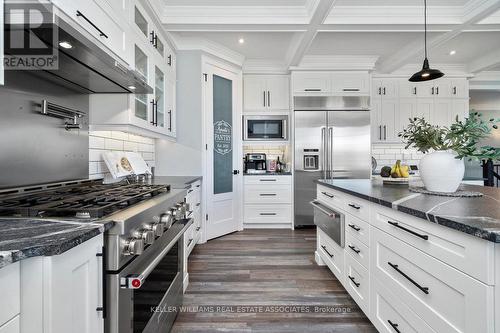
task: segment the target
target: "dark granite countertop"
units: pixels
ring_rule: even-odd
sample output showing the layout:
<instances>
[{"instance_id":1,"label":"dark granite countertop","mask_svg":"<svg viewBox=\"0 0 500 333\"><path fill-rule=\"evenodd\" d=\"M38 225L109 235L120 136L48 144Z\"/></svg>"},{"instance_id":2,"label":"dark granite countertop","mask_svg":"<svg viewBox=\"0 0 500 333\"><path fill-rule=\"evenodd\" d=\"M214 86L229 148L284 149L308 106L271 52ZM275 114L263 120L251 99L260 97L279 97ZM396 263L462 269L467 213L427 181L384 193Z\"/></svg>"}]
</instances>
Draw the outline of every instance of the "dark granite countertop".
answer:
<instances>
[{"instance_id":1,"label":"dark granite countertop","mask_svg":"<svg viewBox=\"0 0 500 333\"><path fill-rule=\"evenodd\" d=\"M483 193L483 197L467 198L435 196L410 192L407 186L395 185L383 185L381 181L367 179L359 180L318 180L317 183L358 197L426 220L447 227L493 242L500 243L500 189L473 185L461 185L461 189Z\"/></svg>"},{"instance_id":2,"label":"dark granite countertop","mask_svg":"<svg viewBox=\"0 0 500 333\"><path fill-rule=\"evenodd\" d=\"M292 174L292 172L272 172L268 171L268 172L260 174L256 173L245 173L242 175L247 176L291 176Z\"/></svg>"},{"instance_id":3,"label":"dark granite countertop","mask_svg":"<svg viewBox=\"0 0 500 333\"><path fill-rule=\"evenodd\" d=\"M104 232L113 226L113 222L86 223L82 222L68 222L49 220L21 218L0 218L0 268L23 259L39 256L49 256L61 254Z\"/></svg>"},{"instance_id":4,"label":"dark granite countertop","mask_svg":"<svg viewBox=\"0 0 500 333\"><path fill-rule=\"evenodd\" d=\"M190 188L190 185L195 182L202 179L202 176L156 176L151 179L147 182L154 185L170 185L174 188L179 189L185 189Z\"/></svg>"}]
</instances>

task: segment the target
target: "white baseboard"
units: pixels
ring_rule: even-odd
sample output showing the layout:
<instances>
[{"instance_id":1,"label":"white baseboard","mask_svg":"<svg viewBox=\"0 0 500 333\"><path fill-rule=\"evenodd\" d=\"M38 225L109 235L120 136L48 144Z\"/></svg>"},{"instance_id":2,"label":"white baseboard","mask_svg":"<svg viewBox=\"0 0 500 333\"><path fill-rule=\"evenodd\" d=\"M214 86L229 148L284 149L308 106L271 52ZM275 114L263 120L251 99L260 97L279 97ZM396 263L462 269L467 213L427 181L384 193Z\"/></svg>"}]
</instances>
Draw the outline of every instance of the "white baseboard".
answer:
<instances>
[{"instance_id":1,"label":"white baseboard","mask_svg":"<svg viewBox=\"0 0 500 333\"><path fill-rule=\"evenodd\" d=\"M326 266L325 262L323 260L320 256L318 252L316 250L315 253L315 260L318 266Z\"/></svg>"}]
</instances>

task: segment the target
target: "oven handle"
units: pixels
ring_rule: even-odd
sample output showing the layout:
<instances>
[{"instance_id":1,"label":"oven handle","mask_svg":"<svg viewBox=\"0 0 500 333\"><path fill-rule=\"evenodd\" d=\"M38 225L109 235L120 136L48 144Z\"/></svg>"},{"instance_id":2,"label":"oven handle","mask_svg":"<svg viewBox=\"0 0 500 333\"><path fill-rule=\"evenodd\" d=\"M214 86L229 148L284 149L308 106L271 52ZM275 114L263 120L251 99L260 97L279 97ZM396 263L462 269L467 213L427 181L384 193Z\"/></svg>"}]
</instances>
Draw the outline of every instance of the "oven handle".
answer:
<instances>
[{"instance_id":1,"label":"oven handle","mask_svg":"<svg viewBox=\"0 0 500 333\"><path fill-rule=\"evenodd\" d=\"M96 311L101 311L102 313L102 318L106 320L107 314L107 289L106 268L106 253L105 248L103 245L101 252L96 254L97 257L101 257L102 281L102 306L96 308Z\"/></svg>"},{"instance_id":2,"label":"oven handle","mask_svg":"<svg viewBox=\"0 0 500 333\"><path fill-rule=\"evenodd\" d=\"M310 203L313 207L317 209L326 215L331 218L335 218L336 216L335 212L326 208L321 207L324 206L319 203L320 202L315 201L311 201Z\"/></svg>"},{"instance_id":3,"label":"oven handle","mask_svg":"<svg viewBox=\"0 0 500 333\"><path fill-rule=\"evenodd\" d=\"M142 287L143 283L163 258L173 247L183 235L183 233L181 233L176 237L157 255L155 259L150 262L140 274L129 275L125 277L120 277L120 288L125 289L139 289ZM192 223L193 219L190 217L188 224Z\"/></svg>"}]
</instances>

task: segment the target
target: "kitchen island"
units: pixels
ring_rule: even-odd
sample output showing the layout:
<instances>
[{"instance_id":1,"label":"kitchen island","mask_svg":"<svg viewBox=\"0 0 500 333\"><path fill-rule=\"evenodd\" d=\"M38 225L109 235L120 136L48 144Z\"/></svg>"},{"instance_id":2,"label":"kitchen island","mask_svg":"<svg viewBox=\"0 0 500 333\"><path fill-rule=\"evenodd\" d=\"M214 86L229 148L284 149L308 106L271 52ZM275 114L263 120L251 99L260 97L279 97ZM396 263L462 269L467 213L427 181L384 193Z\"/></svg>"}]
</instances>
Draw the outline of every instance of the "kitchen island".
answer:
<instances>
[{"instance_id":1,"label":"kitchen island","mask_svg":"<svg viewBox=\"0 0 500 333\"><path fill-rule=\"evenodd\" d=\"M500 189L469 185L462 185L463 189L482 193L481 197L468 198L446 197L413 193L406 187L399 185L383 185L379 180L317 180L317 196L314 201L316 221L318 225L317 238L316 262L320 265L327 265L380 332L499 332L500 326ZM337 225L343 237L338 237L330 230Z\"/></svg>"}]
</instances>

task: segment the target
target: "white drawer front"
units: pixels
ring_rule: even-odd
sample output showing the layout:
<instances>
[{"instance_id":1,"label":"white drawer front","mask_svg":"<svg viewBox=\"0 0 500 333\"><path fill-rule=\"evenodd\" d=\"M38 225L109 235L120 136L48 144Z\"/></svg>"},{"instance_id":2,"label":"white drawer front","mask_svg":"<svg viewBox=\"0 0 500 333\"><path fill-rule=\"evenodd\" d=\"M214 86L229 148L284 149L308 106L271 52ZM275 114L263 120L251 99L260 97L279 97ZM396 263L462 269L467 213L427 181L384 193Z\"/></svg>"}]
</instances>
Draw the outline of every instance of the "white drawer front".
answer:
<instances>
[{"instance_id":1,"label":"white drawer front","mask_svg":"<svg viewBox=\"0 0 500 333\"><path fill-rule=\"evenodd\" d=\"M186 196L186 201L190 206L190 210L194 210L197 207L201 206L201 192L200 190L195 188L190 188L192 189L188 189L188 192Z\"/></svg>"},{"instance_id":2,"label":"white drawer front","mask_svg":"<svg viewBox=\"0 0 500 333\"><path fill-rule=\"evenodd\" d=\"M493 287L484 284L474 279L384 232L372 227L371 233L372 239L371 273L381 281L384 281L384 285L398 295L403 302L423 319L435 330L439 332L493 332Z\"/></svg>"},{"instance_id":3,"label":"white drawer front","mask_svg":"<svg viewBox=\"0 0 500 333\"><path fill-rule=\"evenodd\" d=\"M372 207L372 214L371 223L378 228L432 256L474 277L487 284L493 285L494 281L493 260L494 252L494 244L490 242L447 228L386 208L382 207Z\"/></svg>"},{"instance_id":4,"label":"white drawer front","mask_svg":"<svg viewBox=\"0 0 500 333\"><path fill-rule=\"evenodd\" d=\"M345 250L362 265L366 268L370 267L369 266L369 248L364 244L356 238L351 235L350 233L346 233L345 244Z\"/></svg>"},{"instance_id":5,"label":"white drawer front","mask_svg":"<svg viewBox=\"0 0 500 333\"><path fill-rule=\"evenodd\" d=\"M356 302L361 309L365 312L365 314L369 315L369 277L368 270L364 267L359 264L351 255L347 254L345 257L345 285L346 289Z\"/></svg>"},{"instance_id":6,"label":"white drawer front","mask_svg":"<svg viewBox=\"0 0 500 333\"><path fill-rule=\"evenodd\" d=\"M244 210L244 223L291 223L292 213L291 205L287 204L285 205L245 205Z\"/></svg>"},{"instance_id":7,"label":"white drawer front","mask_svg":"<svg viewBox=\"0 0 500 333\"><path fill-rule=\"evenodd\" d=\"M344 268L345 254L344 249L339 246L324 233L321 229L317 228L317 251L322 259L341 283L344 284Z\"/></svg>"},{"instance_id":8,"label":"white drawer front","mask_svg":"<svg viewBox=\"0 0 500 333\"><path fill-rule=\"evenodd\" d=\"M10 320L16 315L20 313L20 263L18 262L0 268L0 293L1 297L0 306L0 325L1 325Z\"/></svg>"},{"instance_id":9,"label":"white drawer front","mask_svg":"<svg viewBox=\"0 0 500 333\"><path fill-rule=\"evenodd\" d=\"M369 230L370 226L368 222L364 221L353 216L349 214L346 214L345 219L345 224L346 232L366 245L369 246L370 239L369 234Z\"/></svg>"},{"instance_id":10,"label":"white drawer front","mask_svg":"<svg viewBox=\"0 0 500 333\"><path fill-rule=\"evenodd\" d=\"M365 221L369 221L370 213L370 204L368 201L354 197L349 195L345 197L345 203L344 207L345 211L360 219Z\"/></svg>"},{"instance_id":11,"label":"white drawer front","mask_svg":"<svg viewBox=\"0 0 500 333\"><path fill-rule=\"evenodd\" d=\"M292 180L292 176L257 176L254 175L250 176L244 176L244 184L263 185L290 185Z\"/></svg>"},{"instance_id":12,"label":"white drawer front","mask_svg":"<svg viewBox=\"0 0 500 333\"><path fill-rule=\"evenodd\" d=\"M19 315L18 315L3 325L0 324L0 333L19 333L20 331L20 319Z\"/></svg>"},{"instance_id":13,"label":"white drawer front","mask_svg":"<svg viewBox=\"0 0 500 333\"><path fill-rule=\"evenodd\" d=\"M405 333L438 333L433 330L419 317L406 306L400 302L399 298L395 296L384 287L375 277L370 280L370 318L375 327L382 333L394 333L398 332Z\"/></svg>"},{"instance_id":14,"label":"white drawer front","mask_svg":"<svg viewBox=\"0 0 500 333\"><path fill-rule=\"evenodd\" d=\"M342 194L327 187L318 185L317 188L317 199L341 209L345 209L344 204L344 200Z\"/></svg>"},{"instance_id":15,"label":"white drawer front","mask_svg":"<svg viewBox=\"0 0 500 333\"><path fill-rule=\"evenodd\" d=\"M245 203L265 204L268 203L286 203L290 204L292 201L292 193L290 185L263 186L257 185L246 185L245 188L244 198Z\"/></svg>"}]
</instances>

